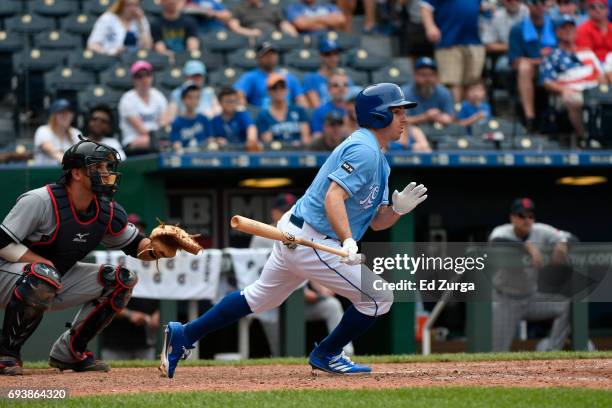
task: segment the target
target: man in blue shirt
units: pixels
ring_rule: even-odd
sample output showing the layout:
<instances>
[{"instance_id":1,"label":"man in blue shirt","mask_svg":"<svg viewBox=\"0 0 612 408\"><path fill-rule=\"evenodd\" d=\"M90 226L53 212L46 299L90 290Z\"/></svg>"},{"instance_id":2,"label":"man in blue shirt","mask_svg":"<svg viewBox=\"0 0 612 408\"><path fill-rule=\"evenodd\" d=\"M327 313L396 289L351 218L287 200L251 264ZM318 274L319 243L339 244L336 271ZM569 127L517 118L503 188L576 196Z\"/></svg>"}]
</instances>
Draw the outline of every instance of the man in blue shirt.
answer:
<instances>
[{"instance_id":1,"label":"man in blue shirt","mask_svg":"<svg viewBox=\"0 0 612 408\"><path fill-rule=\"evenodd\" d=\"M277 48L272 43L265 41L257 49L257 58L258 68L244 73L233 86L239 93L244 105L249 104L261 108L265 108L269 105L270 101L266 86L266 81L271 72L282 72L277 67L279 58ZM283 73L287 80L288 92L288 102L291 104L296 104L307 108L306 100L303 94L303 89L297 78L290 73Z\"/></svg>"},{"instance_id":2,"label":"man in blue shirt","mask_svg":"<svg viewBox=\"0 0 612 408\"><path fill-rule=\"evenodd\" d=\"M334 4L328 3L321 4L314 0L302 0L301 3L290 4L287 8L287 19L296 27L299 32L306 33L316 33L331 30L339 31L344 29L346 23L346 19L342 13Z\"/></svg>"},{"instance_id":3,"label":"man in blue shirt","mask_svg":"<svg viewBox=\"0 0 612 408\"><path fill-rule=\"evenodd\" d=\"M388 180L390 168L382 151L391 141L398 140L408 124L405 110L416 105L404 99L401 89L395 84L383 83L366 87L356 98L356 113L361 127L335 149L319 170L312 184L291 210L283 215L276 226L291 237L298 236L336 248L344 253L343 257L308 247L293 244L290 238L284 243L276 242L258 280L244 289L229 294L201 317L185 325L178 322L170 322L167 327L161 369L168 377L173 377L176 366L186 350L202 337L253 312L258 313L278 306L298 287L307 280L321 284L352 302L336 328L314 348L309 357L309 364L315 369L337 374L370 373L371 369L367 366L354 363L342 351L344 346L368 330L377 317L389 311L393 301L393 292L383 288L384 281L363 265L357 244L369 226L376 231L389 228L403 215L411 211L426 198L424 186L411 183L401 192L394 191L391 206L388 197Z\"/></svg>"},{"instance_id":4,"label":"man in blue shirt","mask_svg":"<svg viewBox=\"0 0 612 408\"><path fill-rule=\"evenodd\" d=\"M246 144L247 150L258 150L258 140L257 129L248 111L238 111L239 99L238 93L234 88L225 87L220 90L218 96L222 112L211 120L211 134L221 145L230 144Z\"/></svg>"},{"instance_id":5,"label":"man in blue shirt","mask_svg":"<svg viewBox=\"0 0 612 408\"><path fill-rule=\"evenodd\" d=\"M174 150L180 153L186 149L191 150L198 150L210 135L210 124L207 118L196 111L200 97L200 87L195 83L186 82L183 86L181 92L181 99L185 108L184 112L176 118L172 124L170 137L172 144Z\"/></svg>"},{"instance_id":6,"label":"man in blue shirt","mask_svg":"<svg viewBox=\"0 0 612 408\"><path fill-rule=\"evenodd\" d=\"M343 72L337 72L331 75L328 86L331 99L330 101L322 105L313 112L310 124L310 126L313 139L320 137L322 133L324 120L328 113L333 111L339 113L343 118L347 112L345 100L348 92L349 82L348 78Z\"/></svg>"},{"instance_id":7,"label":"man in blue shirt","mask_svg":"<svg viewBox=\"0 0 612 408\"><path fill-rule=\"evenodd\" d=\"M403 91L407 99L417 102L417 107L411 110L409 119L411 124L416 125L423 123L439 123L443 125L447 125L453 122L455 113L454 106L451 94L444 86L438 83L437 68L435 61L428 57L421 57L415 62L414 82L404 87Z\"/></svg>"},{"instance_id":8,"label":"man in blue shirt","mask_svg":"<svg viewBox=\"0 0 612 408\"><path fill-rule=\"evenodd\" d=\"M459 103L462 99L464 85L481 77L485 59L485 49L480 40L478 19L480 12L480 0L421 0L421 13L427 38L435 47L435 58L440 69L440 82L452 88L454 100Z\"/></svg>"},{"instance_id":9,"label":"man in blue shirt","mask_svg":"<svg viewBox=\"0 0 612 408\"><path fill-rule=\"evenodd\" d=\"M328 89L328 80L338 69L340 58L341 49L338 43L323 36L319 42L319 52L321 64L317 71L305 74L303 78L303 89L310 108L316 109L323 104L329 102L330 97ZM351 87L354 82L348 77Z\"/></svg>"}]
</instances>

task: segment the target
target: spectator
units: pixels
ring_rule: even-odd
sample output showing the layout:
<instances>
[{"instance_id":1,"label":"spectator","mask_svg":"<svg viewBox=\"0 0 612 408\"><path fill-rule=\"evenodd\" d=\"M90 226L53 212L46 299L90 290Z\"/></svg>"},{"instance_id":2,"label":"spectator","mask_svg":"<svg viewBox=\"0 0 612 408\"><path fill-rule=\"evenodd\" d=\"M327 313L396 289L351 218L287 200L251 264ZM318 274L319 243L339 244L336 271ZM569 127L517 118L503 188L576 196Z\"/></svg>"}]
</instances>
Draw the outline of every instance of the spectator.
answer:
<instances>
[{"instance_id":1,"label":"spectator","mask_svg":"<svg viewBox=\"0 0 612 408\"><path fill-rule=\"evenodd\" d=\"M34 141L34 164L39 165L59 165L62 160L64 152L73 145L79 142L80 131L72 127L71 125L75 116L74 111L69 101L65 99L57 99L50 105L49 112L50 116L47 124L39 127L35 132Z\"/></svg>"},{"instance_id":2,"label":"spectator","mask_svg":"<svg viewBox=\"0 0 612 408\"><path fill-rule=\"evenodd\" d=\"M88 113L87 126L87 139L110 146L118 152L121 160L125 160L126 156L119 141L113 136L113 124L114 122L113 113L110 107L104 104L98 104L90 109Z\"/></svg>"},{"instance_id":3,"label":"spectator","mask_svg":"<svg viewBox=\"0 0 612 408\"><path fill-rule=\"evenodd\" d=\"M230 12L225 7L221 2L214 0L190 0L184 8L184 12L188 13L196 17L198 22L198 28L201 33L206 33L212 31L223 29L227 23L231 20L232 16Z\"/></svg>"},{"instance_id":4,"label":"spectator","mask_svg":"<svg viewBox=\"0 0 612 408\"><path fill-rule=\"evenodd\" d=\"M337 111L332 110L326 114L323 125L322 134L318 137L314 137L308 148L309 150L316 151L332 151L346 138L347 134L345 123L345 115L344 115Z\"/></svg>"},{"instance_id":5,"label":"spectator","mask_svg":"<svg viewBox=\"0 0 612 408\"><path fill-rule=\"evenodd\" d=\"M598 59L593 52L577 54L575 45L576 31L575 22L571 16L563 16L556 24L556 33L558 40L558 47L544 59L540 67L540 82L548 92L559 96L561 103L568 111L568 117L581 143L586 140L586 132L582 119L583 95L582 90L597 86L599 82L606 82L603 71Z\"/></svg>"},{"instance_id":6,"label":"spectator","mask_svg":"<svg viewBox=\"0 0 612 408\"><path fill-rule=\"evenodd\" d=\"M542 58L550 53L557 43L552 20L546 14L546 8L544 0L527 0L529 16L513 26L510 32L508 57L510 66L517 72L517 82L521 105L524 113L526 126L528 131L534 131L536 127L535 96L535 80Z\"/></svg>"},{"instance_id":7,"label":"spectator","mask_svg":"<svg viewBox=\"0 0 612 408\"><path fill-rule=\"evenodd\" d=\"M211 128L209 120L204 116L197 112L197 109L200 98L201 89L197 84L188 82L183 85L181 93L181 99L185 108L182 114L177 117L172 124L170 139L174 150L181 154L185 150L195 150L204 144L211 134Z\"/></svg>"},{"instance_id":8,"label":"spectator","mask_svg":"<svg viewBox=\"0 0 612 408\"><path fill-rule=\"evenodd\" d=\"M200 45L197 37L198 33L197 23L191 16L183 15L180 7L183 0L161 0L161 7L162 11L161 16L157 19L153 25L152 33L155 51L168 56L173 59L175 54L180 53L199 50Z\"/></svg>"},{"instance_id":9,"label":"spectator","mask_svg":"<svg viewBox=\"0 0 612 408\"><path fill-rule=\"evenodd\" d=\"M347 96L346 105L347 113L345 117L345 122L346 130L347 134L351 134L360 127L357 121L355 106L355 100L357 96L362 89L358 86L354 86L349 89Z\"/></svg>"},{"instance_id":10,"label":"spectator","mask_svg":"<svg viewBox=\"0 0 612 408\"><path fill-rule=\"evenodd\" d=\"M480 0L422 0L421 5L421 13L427 37L435 47L435 58L440 70L440 82L452 88L454 101L458 102L462 100L463 86L469 82L481 77L485 59L485 50L480 41L478 21L480 9Z\"/></svg>"},{"instance_id":11,"label":"spectator","mask_svg":"<svg viewBox=\"0 0 612 408\"><path fill-rule=\"evenodd\" d=\"M295 105L289 105L287 102L287 81L285 77L278 73L273 73L268 76L266 83L271 101L270 106L260 112L256 120L259 133L262 141L267 142L274 140L296 144L306 145L311 141L307 116L303 108Z\"/></svg>"},{"instance_id":12,"label":"spectator","mask_svg":"<svg viewBox=\"0 0 612 408\"><path fill-rule=\"evenodd\" d=\"M424 153L428 153L432 151L425 135L419 127L415 126L409 125L406 131L403 132L398 141L391 141L388 145L388 150L392 151L403 150L407 150L413 152Z\"/></svg>"},{"instance_id":13,"label":"spectator","mask_svg":"<svg viewBox=\"0 0 612 408\"><path fill-rule=\"evenodd\" d=\"M160 91L152 87L153 79L153 69L150 62L140 60L131 65L130 72L133 79L133 89L125 93L121 98L119 104L120 126L122 134L122 143L125 149L147 151L153 148L151 133L157 131L162 127L168 125L167 100Z\"/></svg>"},{"instance_id":14,"label":"spectator","mask_svg":"<svg viewBox=\"0 0 612 408\"><path fill-rule=\"evenodd\" d=\"M509 268L504 268L495 273L493 277L493 352L509 351L516 328L520 320L542 320L554 318L549 337L537 347L539 351L561 350L570 331L570 323L569 319L570 307L569 301L557 295L546 295L538 292L538 274L544 263L542 251L552 245L552 264L562 265L566 263L568 234L549 225L535 222L535 207L533 201L527 198L520 198L513 201L510 214L510 223L498 226L490 234L489 241L519 244L531 259L531 266L516 270Z\"/></svg>"},{"instance_id":15,"label":"spectator","mask_svg":"<svg viewBox=\"0 0 612 408\"><path fill-rule=\"evenodd\" d=\"M325 38L321 38L319 44L319 48L321 63L320 68L315 72L306 74L303 79L303 85L304 91L309 107L315 109L325 103L329 102L330 98L328 90L328 81L332 74L337 72L340 59L340 48L337 42ZM352 82L349 77L349 81L352 86Z\"/></svg>"},{"instance_id":16,"label":"spectator","mask_svg":"<svg viewBox=\"0 0 612 408\"><path fill-rule=\"evenodd\" d=\"M487 53L498 56L495 67L495 71L500 72L505 72L510 70L507 54L509 47L508 47L510 31L513 26L528 16L529 11L526 5L520 0L502 0L503 7L498 8L494 13L492 19L485 21L481 36Z\"/></svg>"},{"instance_id":17,"label":"spectator","mask_svg":"<svg viewBox=\"0 0 612 408\"><path fill-rule=\"evenodd\" d=\"M300 33L313 33L324 32L330 30L334 30L339 31L345 29L346 20L343 14L334 4L328 3L317 3L317 0L301 0L301 3L290 4L287 8L287 18L297 29Z\"/></svg>"},{"instance_id":18,"label":"spectator","mask_svg":"<svg viewBox=\"0 0 612 408\"><path fill-rule=\"evenodd\" d=\"M553 21L559 19L563 15L569 15L573 17L576 22L577 26L581 24L587 20L588 16L586 12L580 7L581 0L557 0L555 5L549 9L548 13L553 20ZM603 0L606 2L607 4L607 0Z\"/></svg>"},{"instance_id":19,"label":"spectator","mask_svg":"<svg viewBox=\"0 0 612 408\"><path fill-rule=\"evenodd\" d=\"M239 91L242 106L248 104L261 108L267 107L270 102L266 87L266 83L268 76L275 72L280 72L277 67L279 59L277 48L272 43L265 41L257 47L257 58L258 68L244 73L237 81L234 85L234 88ZM288 103L295 104L306 107L306 100L303 94L302 88L296 77L287 72L285 75L288 87Z\"/></svg>"},{"instance_id":20,"label":"spectator","mask_svg":"<svg viewBox=\"0 0 612 408\"><path fill-rule=\"evenodd\" d=\"M418 106L411 110L411 114L409 118L411 124L430 123L436 122L445 125L452 123L454 119L454 108L451 93L442 85L438 83L437 69L437 65L435 61L428 57L421 57L415 62L414 83L404 87L404 93L407 100L418 102Z\"/></svg>"},{"instance_id":21,"label":"spectator","mask_svg":"<svg viewBox=\"0 0 612 408\"><path fill-rule=\"evenodd\" d=\"M251 30L257 30L254 35L259 36L263 33L269 33L277 30L281 30L291 36L297 36L298 34L294 26L286 20L281 9L261 0L244 0L232 10L233 18L227 25L234 31L236 31L236 26L241 26Z\"/></svg>"},{"instance_id":22,"label":"spectator","mask_svg":"<svg viewBox=\"0 0 612 408\"><path fill-rule=\"evenodd\" d=\"M239 99L238 91L232 88L225 87L221 89L218 96L221 108L221 113L214 117L211 122L212 135L221 145L232 144L246 144L247 150L258 150L258 140L257 129L250 115L247 111L238 111Z\"/></svg>"},{"instance_id":23,"label":"spectator","mask_svg":"<svg viewBox=\"0 0 612 408\"><path fill-rule=\"evenodd\" d=\"M102 332L102 356L108 360L128 360L139 359L150 360L155 359L155 334L160 326L159 300L132 297L127 305ZM134 224L142 234L146 235L145 231L146 225L137 214L128 214L128 222Z\"/></svg>"},{"instance_id":24,"label":"spectator","mask_svg":"<svg viewBox=\"0 0 612 408\"><path fill-rule=\"evenodd\" d=\"M588 13L589 19L577 28L576 39L576 44L578 48L584 48L592 50L601 62L605 61L607 56L612 50L612 24L608 19L608 5L607 0L589 0Z\"/></svg>"},{"instance_id":25,"label":"spectator","mask_svg":"<svg viewBox=\"0 0 612 408\"><path fill-rule=\"evenodd\" d=\"M182 72L186 78L186 82L194 83L199 86L201 90L199 103L196 111L210 119L219 113L221 109L213 88L208 86L204 86L204 81L206 73L206 67L200 60L191 60L186 62ZM169 117L172 121L178 114L184 113L184 106L181 99L181 91L184 85L182 85L171 92L169 107Z\"/></svg>"},{"instance_id":26,"label":"spectator","mask_svg":"<svg viewBox=\"0 0 612 408\"><path fill-rule=\"evenodd\" d=\"M96 22L88 39L87 47L95 52L108 55L117 55L125 51L132 51L138 49L150 49L152 46L152 41L150 27L138 0L117 0L105 13L100 16Z\"/></svg>"},{"instance_id":27,"label":"spectator","mask_svg":"<svg viewBox=\"0 0 612 408\"><path fill-rule=\"evenodd\" d=\"M362 30L364 34L372 34L376 27L376 0L363 0L364 20ZM338 0L336 3L338 7L343 13L346 23L344 28L346 32L353 32L352 17L355 11L357 3L357 0Z\"/></svg>"},{"instance_id":28,"label":"spectator","mask_svg":"<svg viewBox=\"0 0 612 408\"><path fill-rule=\"evenodd\" d=\"M332 111L337 112L344 117L346 114L346 107L345 103L349 85L348 77L342 72L337 72L332 74L328 85L329 89L329 93L331 97L330 101L322 105L313 112L310 124L313 139L320 136L323 129L323 123L327 114Z\"/></svg>"},{"instance_id":29,"label":"spectator","mask_svg":"<svg viewBox=\"0 0 612 408\"><path fill-rule=\"evenodd\" d=\"M398 29L399 49L400 55L407 55L414 60L421 56L433 56L433 47L426 35L422 20L420 5L420 0L409 0L405 1L400 1L401 6L400 25Z\"/></svg>"},{"instance_id":30,"label":"spectator","mask_svg":"<svg viewBox=\"0 0 612 408\"><path fill-rule=\"evenodd\" d=\"M481 80L477 80L467 85L465 90L466 98L461 104L461 108L457 116L458 122L459 125L468 127L471 133L471 125L483 121L490 119L492 114L490 105L485 101L486 95L486 90L484 82Z\"/></svg>"}]
</instances>

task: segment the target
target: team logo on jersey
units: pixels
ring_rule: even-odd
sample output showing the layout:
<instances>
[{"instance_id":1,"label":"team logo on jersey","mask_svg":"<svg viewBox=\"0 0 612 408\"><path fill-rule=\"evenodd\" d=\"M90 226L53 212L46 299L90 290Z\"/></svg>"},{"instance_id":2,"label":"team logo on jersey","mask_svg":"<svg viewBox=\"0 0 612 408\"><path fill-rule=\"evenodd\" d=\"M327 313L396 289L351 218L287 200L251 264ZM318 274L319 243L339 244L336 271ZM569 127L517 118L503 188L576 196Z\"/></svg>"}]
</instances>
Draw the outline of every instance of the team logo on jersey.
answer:
<instances>
[{"instance_id":1,"label":"team logo on jersey","mask_svg":"<svg viewBox=\"0 0 612 408\"><path fill-rule=\"evenodd\" d=\"M347 173L351 174L354 170L354 169L349 163L345 161L341 166Z\"/></svg>"},{"instance_id":2,"label":"team logo on jersey","mask_svg":"<svg viewBox=\"0 0 612 408\"><path fill-rule=\"evenodd\" d=\"M379 185L374 185L370 186L370 191L368 195L362 200L359 201L360 205L362 205L364 209L367 209L372 207L375 200L380 190Z\"/></svg>"},{"instance_id":3,"label":"team logo on jersey","mask_svg":"<svg viewBox=\"0 0 612 408\"><path fill-rule=\"evenodd\" d=\"M88 241L84 238L90 234L88 233L76 233L75 237L73 240L73 242L85 243Z\"/></svg>"}]
</instances>

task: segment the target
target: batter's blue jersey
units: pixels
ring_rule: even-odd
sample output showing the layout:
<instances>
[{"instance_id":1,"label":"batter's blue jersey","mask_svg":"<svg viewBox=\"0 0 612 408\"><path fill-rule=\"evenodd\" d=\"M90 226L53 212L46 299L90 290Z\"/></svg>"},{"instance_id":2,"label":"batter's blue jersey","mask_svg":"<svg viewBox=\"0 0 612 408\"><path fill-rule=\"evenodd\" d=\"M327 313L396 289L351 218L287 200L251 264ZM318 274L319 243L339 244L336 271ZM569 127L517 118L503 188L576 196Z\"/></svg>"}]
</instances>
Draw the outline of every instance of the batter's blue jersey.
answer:
<instances>
[{"instance_id":1,"label":"batter's blue jersey","mask_svg":"<svg viewBox=\"0 0 612 408\"><path fill-rule=\"evenodd\" d=\"M367 129L361 128L356 131L333 151L321 168L303 197L298 200L295 206L294 214L303 219L318 232L333 238L338 239L327 218L325 207L325 196L332 180L339 184L350 196L345 202L348 218L353 236L355 240L361 239L377 212L379 205L388 205L388 178L391 171L385 156L381 151L375 136Z\"/></svg>"}]
</instances>

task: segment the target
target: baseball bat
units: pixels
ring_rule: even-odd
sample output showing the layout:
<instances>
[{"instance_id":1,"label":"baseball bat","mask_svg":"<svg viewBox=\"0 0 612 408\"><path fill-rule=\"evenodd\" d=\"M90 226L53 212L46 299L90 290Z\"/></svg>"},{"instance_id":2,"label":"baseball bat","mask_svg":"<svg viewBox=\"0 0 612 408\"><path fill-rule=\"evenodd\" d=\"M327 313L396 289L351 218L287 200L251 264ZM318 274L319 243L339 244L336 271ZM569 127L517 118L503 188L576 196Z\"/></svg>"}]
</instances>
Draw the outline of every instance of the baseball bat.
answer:
<instances>
[{"instance_id":1,"label":"baseball bat","mask_svg":"<svg viewBox=\"0 0 612 408\"><path fill-rule=\"evenodd\" d=\"M324 251L343 257L348 256L348 253L340 249L332 247L316 242L311 241L300 237L297 237L287 232L284 232L278 228L272 226L249 218L238 215L236 215L231 218L231 227L235 229L246 233L280 241L284 243L304 245L316 249Z\"/></svg>"}]
</instances>

